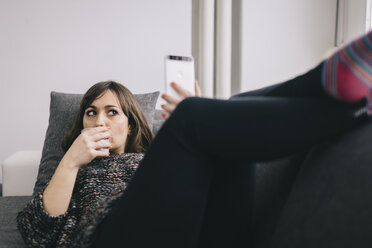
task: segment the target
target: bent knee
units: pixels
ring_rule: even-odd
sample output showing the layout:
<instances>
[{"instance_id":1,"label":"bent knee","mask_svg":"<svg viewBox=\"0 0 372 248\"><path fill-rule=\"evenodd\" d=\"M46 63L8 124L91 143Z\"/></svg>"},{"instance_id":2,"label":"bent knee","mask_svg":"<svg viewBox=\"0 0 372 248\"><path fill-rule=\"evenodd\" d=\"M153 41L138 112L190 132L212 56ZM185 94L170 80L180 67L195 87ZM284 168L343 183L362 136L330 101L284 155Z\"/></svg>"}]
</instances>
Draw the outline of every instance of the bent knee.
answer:
<instances>
[{"instance_id":1,"label":"bent knee","mask_svg":"<svg viewBox=\"0 0 372 248\"><path fill-rule=\"evenodd\" d=\"M186 115L188 115L187 116L191 114L196 110L198 105L200 106L200 99L202 98L194 97L189 97L187 98L186 98L178 104L173 114L178 116L179 115L183 116Z\"/></svg>"},{"instance_id":2,"label":"bent knee","mask_svg":"<svg viewBox=\"0 0 372 248\"><path fill-rule=\"evenodd\" d=\"M195 121L201 117L198 115L203 113L200 113L204 111L200 110L200 107L203 103L204 98L194 97L189 97L180 102L174 111L171 115L168 121L169 125L172 126L172 129L177 129L180 133L182 129L183 131L181 132L185 132L187 133L194 129L193 127L197 121Z\"/></svg>"}]
</instances>

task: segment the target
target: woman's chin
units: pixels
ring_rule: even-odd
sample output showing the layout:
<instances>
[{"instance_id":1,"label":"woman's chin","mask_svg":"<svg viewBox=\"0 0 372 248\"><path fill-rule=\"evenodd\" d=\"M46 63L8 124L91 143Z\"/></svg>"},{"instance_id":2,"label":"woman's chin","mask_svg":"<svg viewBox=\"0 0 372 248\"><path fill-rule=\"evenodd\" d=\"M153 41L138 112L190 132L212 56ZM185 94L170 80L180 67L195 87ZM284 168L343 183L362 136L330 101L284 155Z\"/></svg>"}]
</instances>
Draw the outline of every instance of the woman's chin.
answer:
<instances>
[{"instance_id":1,"label":"woman's chin","mask_svg":"<svg viewBox=\"0 0 372 248\"><path fill-rule=\"evenodd\" d=\"M109 151L110 155L114 155L124 153L124 151L122 152L120 152L116 149L109 149Z\"/></svg>"}]
</instances>

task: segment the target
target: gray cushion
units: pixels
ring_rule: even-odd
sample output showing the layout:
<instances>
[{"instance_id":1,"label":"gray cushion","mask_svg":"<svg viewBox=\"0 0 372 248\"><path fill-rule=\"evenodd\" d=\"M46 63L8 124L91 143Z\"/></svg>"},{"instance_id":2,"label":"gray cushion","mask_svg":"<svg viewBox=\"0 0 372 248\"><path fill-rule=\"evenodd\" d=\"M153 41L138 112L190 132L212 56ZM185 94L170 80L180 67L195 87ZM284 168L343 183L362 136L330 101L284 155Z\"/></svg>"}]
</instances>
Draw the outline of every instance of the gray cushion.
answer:
<instances>
[{"instance_id":1,"label":"gray cushion","mask_svg":"<svg viewBox=\"0 0 372 248\"><path fill-rule=\"evenodd\" d=\"M342 136L314 147L301 167L279 221L274 238L273 247L359 247L372 247L372 241L372 121Z\"/></svg>"},{"instance_id":2,"label":"gray cushion","mask_svg":"<svg viewBox=\"0 0 372 248\"><path fill-rule=\"evenodd\" d=\"M7 197L0 197L0 224L1 222L0 229L0 247L5 248L16 248L20 247L24 248L26 246L17 228L16 217L18 212L22 210L24 207L32 198L31 196L11 196Z\"/></svg>"},{"instance_id":3,"label":"gray cushion","mask_svg":"<svg viewBox=\"0 0 372 248\"><path fill-rule=\"evenodd\" d=\"M161 113L164 111L157 109L156 108L153 120L153 126L152 130L155 135L160 129L165 120L163 118L161 115Z\"/></svg>"},{"instance_id":4,"label":"gray cushion","mask_svg":"<svg viewBox=\"0 0 372 248\"><path fill-rule=\"evenodd\" d=\"M61 142L63 137L71 127L74 119L78 111L83 94L70 94L54 92L51 92L50 112L48 129L47 130L43 148L42 155L37 178L33 193L34 195L42 189L51 178L59 162L63 156L63 151L61 147ZM155 106L160 92L152 92L154 93L140 94L136 94L134 95L138 101L148 121L150 128L152 128L153 119L155 111Z\"/></svg>"}]
</instances>

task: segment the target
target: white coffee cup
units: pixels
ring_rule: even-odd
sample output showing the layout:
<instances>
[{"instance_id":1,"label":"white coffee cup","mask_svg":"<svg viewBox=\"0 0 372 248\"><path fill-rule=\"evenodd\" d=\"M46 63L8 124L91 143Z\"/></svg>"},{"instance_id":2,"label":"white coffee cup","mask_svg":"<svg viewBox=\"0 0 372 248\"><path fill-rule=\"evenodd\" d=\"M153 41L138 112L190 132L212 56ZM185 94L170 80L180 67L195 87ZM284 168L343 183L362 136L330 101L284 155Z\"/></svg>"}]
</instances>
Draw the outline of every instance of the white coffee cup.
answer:
<instances>
[{"instance_id":1,"label":"white coffee cup","mask_svg":"<svg viewBox=\"0 0 372 248\"><path fill-rule=\"evenodd\" d=\"M103 151L104 151L108 153L109 151L109 149L107 148L102 148L98 150ZM82 129L81 132L82 133L83 133L93 128L84 128L86 129ZM101 139L104 140L108 140L108 138L106 139Z\"/></svg>"}]
</instances>

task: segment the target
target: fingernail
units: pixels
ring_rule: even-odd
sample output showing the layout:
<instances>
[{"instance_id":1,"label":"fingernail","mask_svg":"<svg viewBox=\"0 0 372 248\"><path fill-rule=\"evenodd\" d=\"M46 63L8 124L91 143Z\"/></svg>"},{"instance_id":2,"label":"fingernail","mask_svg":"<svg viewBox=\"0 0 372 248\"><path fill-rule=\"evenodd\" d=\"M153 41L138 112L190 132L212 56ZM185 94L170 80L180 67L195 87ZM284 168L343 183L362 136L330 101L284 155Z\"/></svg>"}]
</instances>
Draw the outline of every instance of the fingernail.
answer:
<instances>
[{"instance_id":1,"label":"fingernail","mask_svg":"<svg viewBox=\"0 0 372 248\"><path fill-rule=\"evenodd\" d=\"M165 94L162 94L161 97L164 98L165 98Z\"/></svg>"},{"instance_id":2,"label":"fingernail","mask_svg":"<svg viewBox=\"0 0 372 248\"><path fill-rule=\"evenodd\" d=\"M174 86L176 85L175 82L171 82L171 85Z\"/></svg>"},{"instance_id":3,"label":"fingernail","mask_svg":"<svg viewBox=\"0 0 372 248\"><path fill-rule=\"evenodd\" d=\"M161 105L161 108L164 108L164 105Z\"/></svg>"},{"instance_id":4,"label":"fingernail","mask_svg":"<svg viewBox=\"0 0 372 248\"><path fill-rule=\"evenodd\" d=\"M166 117L166 116L163 112L162 115L161 113L162 117Z\"/></svg>"}]
</instances>

